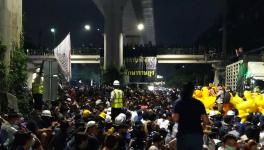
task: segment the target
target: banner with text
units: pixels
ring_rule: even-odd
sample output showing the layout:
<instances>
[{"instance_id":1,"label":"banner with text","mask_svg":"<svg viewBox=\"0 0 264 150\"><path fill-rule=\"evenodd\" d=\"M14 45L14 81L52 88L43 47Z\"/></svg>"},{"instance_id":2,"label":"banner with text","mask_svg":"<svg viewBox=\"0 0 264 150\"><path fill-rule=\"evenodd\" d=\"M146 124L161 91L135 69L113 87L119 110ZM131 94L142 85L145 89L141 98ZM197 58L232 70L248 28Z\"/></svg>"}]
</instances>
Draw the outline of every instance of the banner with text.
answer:
<instances>
[{"instance_id":1,"label":"banner with text","mask_svg":"<svg viewBox=\"0 0 264 150\"><path fill-rule=\"evenodd\" d=\"M59 64L61 69L62 69L62 71L67 80L69 81L71 77L71 43L70 34L68 34L64 40L54 49L54 53L55 57Z\"/></svg>"},{"instance_id":2,"label":"banner with text","mask_svg":"<svg viewBox=\"0 0 264 150\"><path fill-rule=\"evenodd\" d=\"M132 58L126 58L125 61L126 70L125 74L128 75L130 84L131 83L137 83L150 82L154 82L156 78L157 59L156 57L134 57Z\"/></svg>"}]
</instances>

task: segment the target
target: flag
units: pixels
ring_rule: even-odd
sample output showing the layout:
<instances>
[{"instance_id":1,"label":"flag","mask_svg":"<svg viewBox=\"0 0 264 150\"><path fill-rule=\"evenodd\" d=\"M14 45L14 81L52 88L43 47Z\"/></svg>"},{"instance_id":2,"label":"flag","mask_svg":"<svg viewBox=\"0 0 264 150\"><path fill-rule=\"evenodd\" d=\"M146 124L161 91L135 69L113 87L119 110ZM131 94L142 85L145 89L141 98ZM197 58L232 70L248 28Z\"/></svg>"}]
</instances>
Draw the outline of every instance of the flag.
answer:
<instances>
[{"instance_id":1,"label":"flag","mask_svg":"<svg viewBox=\"0 0 264 150\"><path fill-rule=\"evenodd\" d=\"M60 67L66 79L69 81L71 77L71 45L70 34L68 34L64 40L54 49L54 55L59 64Z\"/></svg>"}]
</instances>

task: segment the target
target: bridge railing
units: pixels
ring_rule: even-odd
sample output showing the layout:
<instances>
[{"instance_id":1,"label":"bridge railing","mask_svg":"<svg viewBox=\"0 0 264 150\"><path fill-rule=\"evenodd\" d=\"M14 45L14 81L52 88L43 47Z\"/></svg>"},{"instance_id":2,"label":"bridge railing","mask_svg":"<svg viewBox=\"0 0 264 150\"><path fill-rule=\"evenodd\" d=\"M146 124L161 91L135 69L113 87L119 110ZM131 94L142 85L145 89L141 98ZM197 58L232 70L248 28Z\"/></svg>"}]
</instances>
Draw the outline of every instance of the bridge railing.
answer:
<instances>
[{"instance_id":1,"label":"bridge railing","mask_svg":"<svg viewBox=\"0 0 264 150\"><path fill-rule=\"evenodd\" d=\"M203 55L204 53L204 51L200 49L194 48L165 48L161 49L158 49L158 53L159 55L166 54L177 54L182 55L180 54L191 55Z\"/></svg>"},{"instance_id":2,"label":"bridge railing","mask_svg":"<svg viewBox=\"0 0 264 150\"><path fill-rule=\"evenodd\" d=\"M147 56L166 55L205 55L206 59L209 60L220 59L222 54L218 53L216 49L200 48L193 48L178 47L174 48L166 47L156 47L152 46L148 47L133 47L125 46L124 49L124 55L125 57L134 56L142 56L140 55ZM103 49L101 48L82 48L78 49L73 49L72 51L72 55L99 55L103 56ZM36 50L31 49L27 49L26 51L27 55L53 55L53 50L48 49Z\"/></svg>"},{"instance_id":3,"label":"bridge railing","mask_svg":"<svg viewBox=\"0 0 264 150\"><path fill-rule=\"evenodd\" d=\"M71 54L74 55L100 55L100 52L103 51L102 48L90 48L86 49L72 49ZM27 49L26 52L27 55L52 55L54 54L53 50L49 49Z\"/></svg>"}]
</instances>

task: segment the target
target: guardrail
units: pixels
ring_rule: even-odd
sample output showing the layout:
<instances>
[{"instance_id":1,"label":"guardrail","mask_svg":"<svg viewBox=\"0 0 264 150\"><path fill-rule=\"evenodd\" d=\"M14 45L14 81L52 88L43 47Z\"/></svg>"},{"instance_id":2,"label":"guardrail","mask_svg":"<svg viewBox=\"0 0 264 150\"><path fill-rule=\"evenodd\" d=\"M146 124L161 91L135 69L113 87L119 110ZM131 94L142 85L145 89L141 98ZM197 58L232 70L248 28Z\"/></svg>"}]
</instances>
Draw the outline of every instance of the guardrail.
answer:
<instances>
[{"instance_id":1,"label":"guardrail","mask_svg":"<svg viewBox=\"0 0 264 150\"><path fill-rule=\"evenodd\" d=\"M156 47L152 46L148 47L134 46L136 47L129 46L125 46L124 49L124 54L125 56L144 55L148 55L152 56L157 55L176 54L183 55L202 55L206 54L212 56L218 55L215 49L209 50L207 49L209 48L199 48L201 49L195 48L190 48L178 47L174 48L166 47ZM72 49L72 54L75 55L98 55L103 54L103 48L82 48L80 49ZM51 55L53 54L53 50L47 49L27 49L26 52L29 55Z\"/></svg>"}]
</instances>

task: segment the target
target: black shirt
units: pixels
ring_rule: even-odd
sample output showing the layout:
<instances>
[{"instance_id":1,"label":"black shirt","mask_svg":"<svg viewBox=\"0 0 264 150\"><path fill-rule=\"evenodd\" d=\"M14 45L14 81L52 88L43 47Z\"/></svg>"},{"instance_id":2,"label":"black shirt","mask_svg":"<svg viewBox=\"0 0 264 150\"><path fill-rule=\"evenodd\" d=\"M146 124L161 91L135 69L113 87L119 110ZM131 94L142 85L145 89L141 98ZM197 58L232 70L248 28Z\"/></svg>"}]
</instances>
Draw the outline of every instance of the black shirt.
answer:
<instances>
[{"instance_id":1,"label":"black shirt","mask_svg":"<svg viewBox=\"0 0 264 150\"><path fill-rule=\"evenodd\" d=\"M174 109L174 113L178 113L179 115L179 120L178 125L179 123L178 130L178 136L184 134L192 134L194 133L203 134L203 132L201 122L201 115L207 114L206 113L205 108L203 104L200 101L193 98L189 99L183 99L176 102Z\"/></svg>"}]
</instances>

